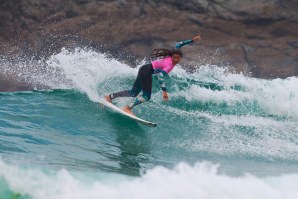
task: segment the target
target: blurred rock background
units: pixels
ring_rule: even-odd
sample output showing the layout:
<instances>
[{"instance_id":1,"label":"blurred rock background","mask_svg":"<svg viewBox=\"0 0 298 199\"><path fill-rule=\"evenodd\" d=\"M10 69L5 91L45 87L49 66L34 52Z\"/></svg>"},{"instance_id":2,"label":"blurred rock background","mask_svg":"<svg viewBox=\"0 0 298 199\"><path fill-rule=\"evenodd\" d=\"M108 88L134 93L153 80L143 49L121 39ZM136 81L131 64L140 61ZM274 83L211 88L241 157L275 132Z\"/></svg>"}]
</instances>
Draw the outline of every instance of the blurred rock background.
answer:
<instances>
[{"instance_id":1,"label":"blurred rock background","mask_svg":"<svg viewBox=\"0 0 298 199\"><path fill-rule=\"evenodd\" d=\"M223 65L227 64L232 65L236 72L249 73L252 77L270 78L294 76L298 76L298 0L183 0L138 0L49 0L45 1L39 0L0 0L0 55L6 57L25 56L37 59L51 55L60 51L62 47L72 48L89 46L99 51L106 52L133 65L134 61L149 55L152 49L160 47L171 48L175 45L175 41L192 38L195 34L201 34L203 40L197 45L184 48L186 60L195 63ZM3 88L4 78L0 76Z\"/></svg>"}]
</instances>

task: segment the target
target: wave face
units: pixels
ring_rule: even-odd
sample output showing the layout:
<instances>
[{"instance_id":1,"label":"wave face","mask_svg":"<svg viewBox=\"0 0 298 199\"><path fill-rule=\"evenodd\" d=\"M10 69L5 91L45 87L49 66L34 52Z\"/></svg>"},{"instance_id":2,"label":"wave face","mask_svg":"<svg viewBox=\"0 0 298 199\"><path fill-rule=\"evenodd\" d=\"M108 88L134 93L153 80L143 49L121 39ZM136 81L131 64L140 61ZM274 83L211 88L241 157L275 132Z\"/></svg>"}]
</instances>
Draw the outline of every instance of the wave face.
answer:
<instances>
[{"instance_id":1,"label":"wave face","mask_svg":"<svg viewBox=\"0 0 298 199\"><path fill-rule=\"evenodd\" d=\"M90 197L111 198L154 198L240 198L244 195L250 198L297 198L298 166L298 78L264 80L233 73L223 68L211 65L197 66L198 69L191 73L178 66L170 73L171 78L166 80L170 101L163 102L157 79L153 78L153 93L151 101L136 107L133 112L145 119L158 123L158 128L145 127L100 106L97 101L106 94L130 88L141 64L134 68L102 54L86 49L77 49L71 52L64 49L60 53L40 62L13 63L1 60L0 68L7 74L14 74L37 88L41 85L48 89L22 92L0 93L0 182L0 194L5 198L85 198ZM119 106L125 105L130 99L125 98L114 101Z\"/></svg>"}]
</instances>

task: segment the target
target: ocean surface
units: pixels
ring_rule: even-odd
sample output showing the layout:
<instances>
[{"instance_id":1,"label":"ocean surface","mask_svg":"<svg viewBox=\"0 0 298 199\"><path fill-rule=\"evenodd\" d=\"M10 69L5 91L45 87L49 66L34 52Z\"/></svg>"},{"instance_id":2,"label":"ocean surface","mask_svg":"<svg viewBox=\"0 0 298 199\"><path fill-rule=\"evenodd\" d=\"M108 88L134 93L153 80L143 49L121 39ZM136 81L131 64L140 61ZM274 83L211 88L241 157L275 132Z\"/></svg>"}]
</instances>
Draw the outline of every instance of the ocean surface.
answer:
<instances>
[{"instance_id":1,"label":"ocean surface","mask_svg":"<svg viewBox=\"0 0 298 199\"><path fill-rule=\"evenodd\" d=\"M195 71L189 72L183 69L183 62L172 71L166 82L169 93L169 102L163 102L157 79L153 78L153 93L151 101L134 108L135 114L158 124L156 128L146 127L100 106L98 100L106 94L130 88L142 63L138 63L136 68L132 68L122 62L103 54L87 49L77 49L71 52L65 49L45 60L34 60L14 62L4 59L0 59L0 69L3 73L10 74L34 85L35 89L31 91L0 93L0 199L54 199L121 198L157 198L250 199L298 199L298 77L266 80L254 78L232 72L226 68L212 65L197 65ZM123 106L132 99L124 98L114 101L119 106Z\"/></svg>"}]
</instances>

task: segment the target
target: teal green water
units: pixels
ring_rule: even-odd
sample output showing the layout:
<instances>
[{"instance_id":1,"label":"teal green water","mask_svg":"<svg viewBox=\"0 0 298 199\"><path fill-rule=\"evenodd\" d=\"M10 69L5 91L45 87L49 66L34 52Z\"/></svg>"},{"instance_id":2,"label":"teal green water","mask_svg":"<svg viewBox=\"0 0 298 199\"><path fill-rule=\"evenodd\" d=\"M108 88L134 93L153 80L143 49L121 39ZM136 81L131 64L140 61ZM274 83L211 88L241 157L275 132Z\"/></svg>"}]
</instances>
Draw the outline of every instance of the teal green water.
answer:
<instances>
[{"instance_id":1,"label":"teal green water","mask_svg":"<svg viewBox=\"0 0 298 199\"><path fill-rule=\"evenodd\" d=\"M135 114L144 116L143 118L158 123L158 128L150 128L140 125L133 121L102 107L97 103L90 101L86 95L72 90L55 90L51 91L20 92L16 93L1 93L1 100L1 131L1 154L4 159L34 162L38 164L57 169L62 168L90 171L97 170L117 172L129 175L139 175L140 171L145 170L157 165L171 167L182 161L193 163L199 160L207 160L226 165L226 169L234 173L250 171L267 174L269 165L274 170L278 169L282 172L296 171L297 158L295 148L286 147L280 148L274 148L276 143L296 144L296 123L292 123L281 117L273 116L267 116L253 104L242 104L241 110L236 113L237 106L230 108L225 104L206 103L194 102L190 103L181 97L174 98L168 103L159 101L146 104L135 109ZM258 120L263 120L272 124L263 126ZM255 163L253 167L248 168L244 165ZM250 115L250 111L254 111L255 115Z\"/></svg>"},{"instance_id":2,"label":"teal green water","mask_svg":"<svg viewBox=\"0 0 298 199\"><path fill-rule=\"evenodd\" d=\"M175 176L176 169L181 176L193 171L192 177L200 174L200 178L208 178L212 187L222 180L213 181L212 173L194 165L207 162L220 165L217 176L223 174L229 176L227 180L228 184L233 184L232 177L238 177L248 173L263 178L298 173L298 110L297 101L298 93L296 88L298 81L296 77L285 79L265 80L252 78L226 72L214 66L206 66L193 73L188 73L178 67L167 81L170 99L167 103L163 101L155 79L152 100L134 109L135 114L158 124L156 128L143 126L127 118L100 106L97 100L105 94L130 87L138 69L131 69L116 61L100 57L89 52L65 53L52 58L47 64L53 68L58 67L65 76L59 87L48 82L54 89L22 92L0 93L0 149L2 174L0 171L0 195L4 198L48 198L31 188L27 192L26 186L16 184L15 179L35 181L29 174L34 172L45 186L37 189L43 193L57 193L47 188L47 180L64 184L64 180L69 179L68 175L77 176L80 183L87 184L85 178L108 186L110 181L125 181L128 185L131 179L140 179L139 185L145 182L152 186L157 183L147 180L145 172L154 176L148 179L157 179L161 172L169 182L175 179L183 184L187 183L184 177ZM129 99L114 101L117 106L125 105ZM100 66L91 67L89 61L96 58ZM115 69L106 68L106 62L116 64ZM79 62L72 62L74 55L81 58ZM296 183L297 177L284 182ZM179 168L182 162L192 166ZM159 171L160 166L169 169L169 171ZM67 189L77 187L66 183ZM240 182L250 182L250 179L243 178ZM115 196L107 191L112 198L122 198ZM285 179L278 177L277 182ZM64 194L59 198L68 198ZM85 193L96 193L90 190ZM63 169L70 173L64 174ZM71 71L66 67L71 65ZM77 182L71 178L70 182ZM180 185L173 185L178 189ZM180 196L174 194L172 198ZM194 199L199 195L192 195ZM241 194L248 193L244 190ZM85 191L79 193L84 195Z\"/></svg>"}]
</instances>

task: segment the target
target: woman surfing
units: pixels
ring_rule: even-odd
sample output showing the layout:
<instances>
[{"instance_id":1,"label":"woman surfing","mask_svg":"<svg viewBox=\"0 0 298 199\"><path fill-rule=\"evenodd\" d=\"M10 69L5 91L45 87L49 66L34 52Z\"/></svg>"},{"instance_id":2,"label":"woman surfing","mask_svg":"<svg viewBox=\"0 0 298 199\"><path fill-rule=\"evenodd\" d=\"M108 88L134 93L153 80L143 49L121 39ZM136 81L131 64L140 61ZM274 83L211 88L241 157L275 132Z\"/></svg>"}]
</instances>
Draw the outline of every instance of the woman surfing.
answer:
<instances>
[{"instance_id":1,"label":"woman surfing","mask_svg":"<svg viewBox=\"0 0 298 199\"><path fill-rule=\"evenodd\" d=\"M161 59L155 60L148 64L146 64L140 67L137 77L133 85L132 89L128 90L124 90L119 92L110 94L105 96L105 100L111 103L113 99L120 97L134 97L134 100L123 108L124 111L130 114L134 115L131 109L135 106L150 100L151 96L152 88L152 75L157 73L159 82L162 92L163 98L166 102L168 100L168 96L166 87L164 81L164 77L168 75L172 70L180 61L183 55L181 48L182 47L188 44L195 43L201 40L200 35L194 37L190 40L185 40L177 43L175 48L171 50L163 49L155 49L151 54L151 56L156 57L164 57ZM138 94L142 91L142 95Z\"/></svg>"}]
</instances>

